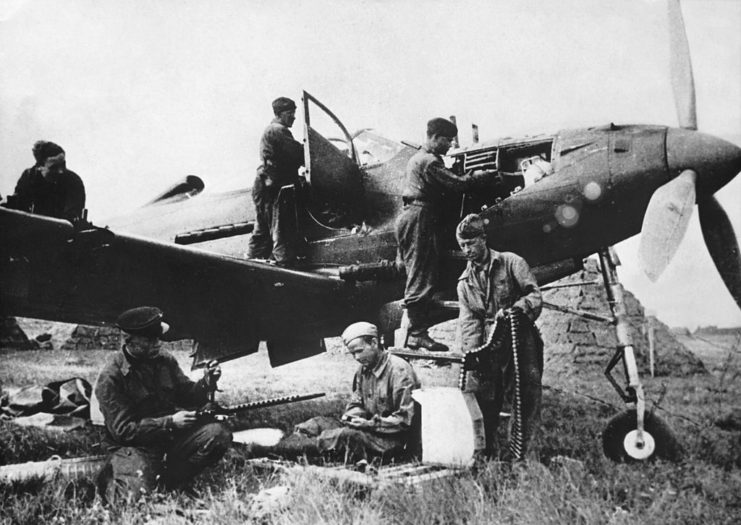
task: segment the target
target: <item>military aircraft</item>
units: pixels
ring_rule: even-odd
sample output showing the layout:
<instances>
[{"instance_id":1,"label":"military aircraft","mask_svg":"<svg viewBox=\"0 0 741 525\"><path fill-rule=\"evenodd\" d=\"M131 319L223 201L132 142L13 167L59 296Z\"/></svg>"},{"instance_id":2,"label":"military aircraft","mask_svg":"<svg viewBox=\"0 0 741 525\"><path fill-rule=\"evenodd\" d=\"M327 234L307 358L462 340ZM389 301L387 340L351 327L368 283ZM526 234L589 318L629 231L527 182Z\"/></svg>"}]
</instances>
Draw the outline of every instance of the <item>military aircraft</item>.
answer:
<instances>
[{"instance_id":1,"label":"military aircraft","mask_svg":"<svg viewBox=\"0 0 741 525\"><path fill-rule=\"evenodd\" d=\"M379 322L387 344L402 320L403 271L396 262L395 220L400 210L405 166L420 146L393 140L367 129L351 134L339 119L316 98L304 91L305 184L281 188L280 201L290 224L303 238L305 261L300 269L289 269L244 257L255 214L249 189L217 194L204 193L205 182L192 174L141 208L102 227L83 221L77 224L0 207L0 313L75 323L112 324L121 311L139 305L155 305L166 311L172 339L193 339L195 367L214 359L225 361L256 352L261 341L266 342L271 365L277 366L323 352L323 338L337 335L348 323L363 319ZM605 373L632 411L612 424L620 442L614 455L642 459L661 453L663 447L650 435L660 433L659 423L644 413L644 397L630 340L611 246L642 231L641 260L653 278L660 274L680 242L695 201L699 207L702 230L711 255L732 296L741 306L741 264L735 234L714 193L741 171L741 147L697 131L692 72L679 4L669 3L673 50L672 75L680 127L609 124L585 129L561 130L554 134L480 142L450 152L448 162L457 174L480 169L489 174L488 181L475 191L448 199L441 218L449 242L442 266L442 300L455 298L454 284L465 263L452 234L457 223L466 213L479 212L486 219L489 246L523 255L543 285L579 270L585 257L598 252L620 344ZM341 138L326 137L313 125L319 116L336 124ZM624 366L626 386L622 389L609 374L621 362ZM440 307L439 321L455 317L455 308Z\"/></svg>"}]
</instances>

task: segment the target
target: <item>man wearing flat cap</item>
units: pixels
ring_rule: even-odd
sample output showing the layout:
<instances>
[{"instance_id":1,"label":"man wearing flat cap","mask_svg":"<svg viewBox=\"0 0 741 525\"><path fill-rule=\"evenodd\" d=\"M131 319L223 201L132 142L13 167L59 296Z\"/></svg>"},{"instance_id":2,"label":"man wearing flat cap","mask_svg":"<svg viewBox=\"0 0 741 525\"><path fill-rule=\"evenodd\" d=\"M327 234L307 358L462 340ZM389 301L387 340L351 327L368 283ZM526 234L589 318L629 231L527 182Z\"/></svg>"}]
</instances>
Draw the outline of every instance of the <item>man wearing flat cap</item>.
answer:
<instances>
[{"instance_id":1,"label":"man wearing flat cap","mask_svg":"<svg viewBox=\"0 0 741 525\"><path fill-rule=\"evenodd\" d=\"M408 362L383 350L380 345L377 326L367 322L357 322L347 327L341 336L346 349L360 365L353 379L352 395L344 413L339 420L322 416L311 419L296 426L294 435L288 438L282 448L280 444L275 452L288 451L290 445L294 444L293 454L298 443L302 453L320 453L343 457L350 462L373 457L390 458L409 452L409 448L415 409L411 393L421 386L416 374Z\"/></svg>"},{"instance_id":2,"label":"man wearing flat cap","mask_svg":"<svg viewBox=\"0 0 741 525\"><path fill-rule=\"evenodd\" d=\"M543 371L543 342L534 323L541 311L542 305L541 293L536 280L525 260L517 254L493 250L487 246L484 223L480 216L470 213L459 224L455 234L468 264L458 281L459 317L463 353L470 352L484 344L494 328L496 322L502 321L506 316L518 316L518 337L517 350L521 407L520 444L510 449L522 458L533 435L539 416L542 392L541 380ZM499 417L505 394L518 384L514 377L513 349L510 337L505 337L503 343L488 350L485 358L480 360L478 368L470 373L471 381L466 382L475 393L484 418L487 454L493 454ZM514 439L510 431L510 443Z\"/></svg>"},{"instance_id":3,"label":"man wearing flat cap","mask_svg":"<svg viewBox=\"0 0 741 525\"><path fill-rule=\"evenodd\" d=\"M273 101L272 106L275 117L265 130L261 138L259 148L260 162L252 191L256 214L255 226L248 245L248 257L260 259L273 259L277 265L291 266L296 262L296 231L289 231L281 224L280 209L278 199L279 191L284 185L299 184L298 170L304 163L304 154L302 145L294 139L290 130L295 120L296 105L292 99L280 97Z\"/></svg>"},{"instance_id":4,"label":"man wearing flat cap","mask_svg":"<svg viewBox=\"0 0 741 525\"><path fill-rule=\"evenodd\" d=\"M449 149L458 131L455 124L443 118L434 118L427 123L427 142L408 162L403 190L403 210L396 224L396 235L400 256L406 268L406 284L404 300L409 321L408 335L406 346L413 349L424 349L432 351L448 351L447 346L433 340L428 334L428 329L431 325L431 314L437 305L434 296L437 290L441 250L440 223L444 193L462 193L485 179L481 176L468 175L460 176L445 168L442 157Z\"/></svg>"},{"instance_id":5,"label":"man wearing flat cap","mask_svg":"<svg viewBox=\"0 0 741 525\"><path fill-rule=\"evenodd\" d=\"M198 422L195 410L208 402L209 385L215 383L221 373L218 366L207 368L202 379L194 383L184 373L173 356L160 349L160 337L170 328L163 320L163 312L157 308L145 306L124 311L118 318L117 326L126 333L122 351L114 356L101 372L96 383L95 391L105 423L107 434L104 444L110 453L107 463L98 476L98 486L104 498L111 502L120 499L135 499L158 488L175 489L183 486L203 469L219 460L229 447L232 439L230 430L220 422Z\"/></svg>"},{"instance_id":6,"label":"man wearing flat cap","mask_svg":"<svg viewBox=\"0 0 741 525\"><path fill-rule=\"evenodd\" d=\"M32 152L36 161L33 167L26 169L22 174L17 183L14 194L9 197L5 207L66 220L74 221L82 217L86 196L83 182L79 176L66 168L65 151L58 145L52 142L44 141L37 141L32 148Z\"/></svg>"}]
</instances>

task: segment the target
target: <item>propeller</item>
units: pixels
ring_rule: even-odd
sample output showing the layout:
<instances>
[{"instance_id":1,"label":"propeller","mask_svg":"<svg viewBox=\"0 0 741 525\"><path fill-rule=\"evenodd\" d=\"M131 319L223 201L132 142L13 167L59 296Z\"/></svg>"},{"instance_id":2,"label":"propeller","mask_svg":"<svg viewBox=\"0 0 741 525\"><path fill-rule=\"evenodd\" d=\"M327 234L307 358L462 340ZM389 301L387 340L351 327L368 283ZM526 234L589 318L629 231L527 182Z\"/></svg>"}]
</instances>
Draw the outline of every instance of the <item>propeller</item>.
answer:
<instances>
[{"instance_id":1,"label":"propeller","mask_svg":"<svg viewBox=\"0 0 741 525\"><path fill-rule=\"evenodd\" d=\"M686 130L667 130L667 161L670 173L680 174L656 190L650 199L643 222L639 254L639 261L650 280L656 281L671 261L686 231L696 199L698 203L701 229L708 250L728 290L741 309L741 258L734 230L725 211L712 194L741 171L741 149L722 140L689 130L697 130L697 123L694 82L686 32L678 0L669 0L668 5L671 54L670 71L679 125Z\"/></svg>"},{"instance_id":2,"label":"propeller","mask_svg":"<svg viewBox=\"0 0 741 525\"><path fill-rule=\"evenodd\" d=\"M734 231L726 212L714 196L699 201L699 218L704 239L709 252L721 277L737 304L741 309L741 259L738 242Z\"/></svg>"},{"instance_id":3,"label":"propeller","mask_svg":"<svg viewBox=\"0 0 741 525\"><path fill-rule=\"evenodd\" d=\"M678 0L669 0L668 5L669 30L670 38L670 73L676 108L680 127L697 130L696 102L694 82L688 42L680 6Z\"/></svg>"},{"instance_id":4,"label":"propeller","mask_svg":"<svg viewBox=\"0 0 741 525\"><path fill-rule=\"evenodd\" d=\"M697 176L693 170L686 170L679 176L662 186L654 192L643 220L641 240L638 253L639 261L647 275L652 281L656 281L663 272L675 254L681 241L685 234L691 217L696 198L695 184Z\"/></svg>"}]
</instances>

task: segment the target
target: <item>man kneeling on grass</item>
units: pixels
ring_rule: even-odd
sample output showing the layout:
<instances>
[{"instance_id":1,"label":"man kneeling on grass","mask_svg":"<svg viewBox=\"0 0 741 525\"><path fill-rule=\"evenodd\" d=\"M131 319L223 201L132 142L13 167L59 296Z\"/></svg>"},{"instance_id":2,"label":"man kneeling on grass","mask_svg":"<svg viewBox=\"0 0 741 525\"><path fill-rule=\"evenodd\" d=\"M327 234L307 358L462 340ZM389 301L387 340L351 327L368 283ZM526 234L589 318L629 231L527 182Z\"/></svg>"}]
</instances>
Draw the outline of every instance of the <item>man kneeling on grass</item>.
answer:
<instances>
[{"instance_id":1,"label":"man kneeling on grass","mask_svg":"<svg viewBox=\"0 0 741 525\"><path fill-rule=\"evenodd\" d=\"M100 373L95 390L107 431L105 446L110 453L107 463L98 476L98 487L103 497L110 502L120 498L131 499L160 487L167 489L180 488L203 469L219 460L230 446L232 439L231 431L220 422L199 422L194 409L207 404L209 385L214 385L221 373L218 367L207 367L203 378L196 382L191 381L184 373L172 355L160 350L160 338L170 327L162 321L163 313L156 307L140 307L126 311L118 317L117 324L127 335L121 353L115 355Z\"/></svg>"},{"instance_id":2,"label":"man kneeling on grass","mask_svg":"<svg viewBox=\"0 0 741 525\"><path fill-rule=\"evenodd\" d=\"M405 454L411 444L412 424L414 417L414 402L410 393L421 386L415 372L408 362L383 350L380 345L377 326L366 322L359 322L348 326L342 335L342 340L348 351L360 365L353 379L352 395L343 415L339 419L322 416L313 418L296 426L294 434L281 442L273 451L285 455L328 455L350 461L379 457L383 460Z\"/></svg>"}]
</instances>

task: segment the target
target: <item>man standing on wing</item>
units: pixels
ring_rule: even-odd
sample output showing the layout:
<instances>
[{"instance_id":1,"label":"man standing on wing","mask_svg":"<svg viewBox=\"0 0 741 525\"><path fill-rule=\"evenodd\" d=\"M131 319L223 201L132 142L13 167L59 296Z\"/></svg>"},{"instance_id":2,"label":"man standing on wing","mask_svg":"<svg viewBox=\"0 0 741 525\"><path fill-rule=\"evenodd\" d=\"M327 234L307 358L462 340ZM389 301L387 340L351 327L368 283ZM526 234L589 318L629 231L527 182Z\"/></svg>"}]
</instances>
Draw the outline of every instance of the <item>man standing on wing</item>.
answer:
<instances>
[{"instance_id":1,"label":"man standing on wing","mask_svg":"<svg viewBox=\"0 0 741 525\"><path fill-rule=\"evenodd\" d=\"M431 314L436 304L434 297L438 284L441 249L440 229L443 199L446 192L461 193L479 183L480 178L470 175L459 176L446 168L441 156L447 153L457 133L457 127L451 121L441 118L434 118L427 123L427 139L425 144L408 162L403 192L403 210L396 224L396 236L400 255L406 270L406 283L404 301L409 321L408 335L406 346L413 349L424 349L432 351L448 351L447 346L432 339L428 334L428 329L431 325Z\"/></svg>"},{"instance_id":2,"label":"man standing on wing","mask_svg":"<svg viewBox=\"0 0 741 525\"><path fill-rule=\"evenodd\" d=\"M218 461L231 445L232 437L230 430L220 422L198 422L195 410L208 402L209 385L214 385L221 373L220 368L207 368L202 379L194 383L184 373L172 355L160 350L160 338L170 327L162 321L163 312L156 307L140 307L125 311L118 317L117 324L127 335L121 352L115 355L100 373L95 390L107 431L106 446L110 454L108 461L98 478L99 489L109 502L120 498L131 499L160 487L171 489L181 487L206 467Z\"/></svg>"},{"instance_id":3,"label":"man standing on wing","mask_svg":"<svg viewBox=\"0 0 741 525\"><path fill-rule=\"evenodd\" d=\"M296 252L296 232L286 231L285 227L281 228L281 218L278 197L282 186L299 183L298 169L304 164L303 146L294 139L290 129L295 121L296 105L294 101L285 97L280 97L273 101L272 106L275 117L265 130L260 141L259 152L261 163L258 169L252 192L256 215L255 227L249 241L247 257L252 258L265 259L272 258L276 264L283 266L291 266L295 264Z\"/></svg>"},{"instance_id":4,"label":"man standing on wing","mask_svg":"<svg viewBox=\"0 0 741 525\"><path fill-rule=\"evenodd\" d=\"M34 166L25 170L22 174L17 183L14 194L9 197L5 207L66 220L74 221L82 217L86 198L84 184L79 176L66 168L66 155L64 149L55 143L46 141L37 141L32 148L32 152L36 161Z\"/></svg>"},{"instance_id":5,"label":"man standing on wing","mask_svg":"<svg viewBox=\"0 0 741 525\"><path fill-rule=\"evenodd\" d=\"M470 214L463 219L456 229L456 237L468 263L458 282L457 290L460 307L459 321L463 353L470 352L486 342L496 321L502 322L506 314L519 316L518 363L520 374L522 449L523 456L532 437L539 415L542 395L543 345L539 332L534 324L541 311L542 303L541 294L536 281L527 263L522 257L510 252L500 252L487 248L484 221L478 215ZM481 357L479 369L472 373L471 389L475 392L484 417L487 452L490 456L494 448L499 416L505 394L515 384L511 337L505 337L503 344L494 349L486 350Z\"/></svg>"}]
</instances>

